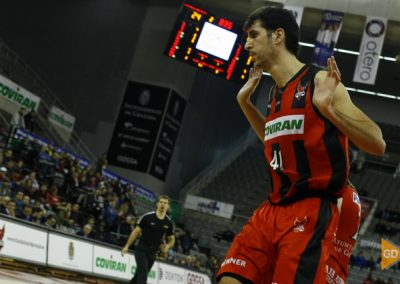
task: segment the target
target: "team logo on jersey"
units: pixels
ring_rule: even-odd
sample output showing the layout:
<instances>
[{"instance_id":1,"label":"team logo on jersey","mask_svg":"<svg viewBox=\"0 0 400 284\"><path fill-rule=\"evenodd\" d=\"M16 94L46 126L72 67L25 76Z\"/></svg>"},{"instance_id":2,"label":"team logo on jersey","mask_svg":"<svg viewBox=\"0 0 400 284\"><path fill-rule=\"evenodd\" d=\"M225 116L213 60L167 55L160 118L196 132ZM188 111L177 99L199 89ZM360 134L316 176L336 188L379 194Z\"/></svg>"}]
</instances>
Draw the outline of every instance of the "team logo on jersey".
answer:
<instances>
[{"instance_id":1,"label":"team logo on jersey","mask_svg":"<svg viewBox=\"0 0 400 284\"><path fill-rule=\"evenodd\" d=\"M287 116L283 116L270 121L265 124L265 136L264 141L278 137L283 135L300 134L304 134L304 115L289 115Z\"/></svg>"},{"instance_id":2,"label":"team logo on jersey","mask_svg":"<svg viewBox=\"0 0 400 284\"><path fill-rule=\"evenodd\" d=\"M293 230L295 233L304 232L305 228L305 226L308 222L308 219L305 215L303 219L300 218L299 220L296 216L295 222L294 220L294 225Z\"/></svg>"},{"instance_id":3,"label":"team logo on jersey","mask_svg":"<svg viewBox=\"0 0 400 284\"><path fill-rule=\"evenodd\" d=\"M297 85L296 90L295 97L298 101L299 100L303 97L305 96L305 91L307 87L308 83L308 81L303 87L303 84L302 86L300 81Z\"/></svg>"},{"instance_id":4,"label":"team logo on jersey","mask_svg":"<svg viewBox=\"0 0 400 284\"><path fill-rule=\"evenodd\" d=\"M353 202L359 205L360 207L361 205L361 204L359 196L354 192L353 193Z\"/></svg>"}]
</instances>

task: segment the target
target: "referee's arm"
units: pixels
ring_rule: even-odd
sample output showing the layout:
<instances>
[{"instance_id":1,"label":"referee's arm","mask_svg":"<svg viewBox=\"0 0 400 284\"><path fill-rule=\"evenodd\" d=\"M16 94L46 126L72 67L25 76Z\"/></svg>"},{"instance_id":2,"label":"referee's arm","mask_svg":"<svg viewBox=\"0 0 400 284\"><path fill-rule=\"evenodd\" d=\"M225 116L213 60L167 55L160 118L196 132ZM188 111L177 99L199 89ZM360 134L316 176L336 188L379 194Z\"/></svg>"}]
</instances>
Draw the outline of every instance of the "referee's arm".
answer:
<instances>
[{"instance_id":1,"label":"referee's arm","mask_svg":"<svg viewBox=\"0 0 400 284\"><path fill-rule=\"evenodd\" d=\"M130 235L125 246L123 247L121 251L121 255L123 256L127 253L129 248L136 240L141 234L142 230L139 226L136 226L135 228Z\"/></svg>"},{"instance_id":2,"label":"referee's arm","mask_svg":"<svg viewBox=\"0 0 400 284\"><path fill-rule=\"evenodd\" d=\"M167 241L167 243L165 244L161 244L160 248L162 253L164 257L167 257L168 251L174 246L175 240L175 235L171 235L166 237Z\"/></svg>"}]
</instances>

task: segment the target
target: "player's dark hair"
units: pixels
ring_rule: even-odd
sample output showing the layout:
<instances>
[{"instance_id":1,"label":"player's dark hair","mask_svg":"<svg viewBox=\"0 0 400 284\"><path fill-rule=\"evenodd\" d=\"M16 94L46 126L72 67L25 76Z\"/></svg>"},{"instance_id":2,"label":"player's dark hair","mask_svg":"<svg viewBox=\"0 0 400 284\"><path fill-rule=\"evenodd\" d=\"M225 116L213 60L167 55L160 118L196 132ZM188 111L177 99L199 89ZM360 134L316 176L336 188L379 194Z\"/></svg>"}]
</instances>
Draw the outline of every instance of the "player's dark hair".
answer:
<instances>
[{"instance_id":1,"label":"player's dark hair","mask_svg":"<svg viewBox=\"0 0 400 284\"><path fill-rule=\"evenodd\" d=\"M170 200L169 196L165 195L161 195L159 196L158 196L157 201L158 203L161 199L165 199L169 201L168 202L169 204Z\"/></svg>"},{"instance_id":2,"label":"player's dark hair","mask_svg":"<svg viewBox=\"0 0 400 284\"><path fill-rule=\"evenodd\" d=\"M285 31L286 38L285 45L288 51L292 53L296 56L298 52L299 46L299 27L294 17L292 12L286 9L279 8L273 7L261 7L250 14L247 18L244 25L245 30L249 29L253 25L256 20L259 20L264 28L269 32L274 32L276 29L281 28Z\"/></svg>"}]
</instances>

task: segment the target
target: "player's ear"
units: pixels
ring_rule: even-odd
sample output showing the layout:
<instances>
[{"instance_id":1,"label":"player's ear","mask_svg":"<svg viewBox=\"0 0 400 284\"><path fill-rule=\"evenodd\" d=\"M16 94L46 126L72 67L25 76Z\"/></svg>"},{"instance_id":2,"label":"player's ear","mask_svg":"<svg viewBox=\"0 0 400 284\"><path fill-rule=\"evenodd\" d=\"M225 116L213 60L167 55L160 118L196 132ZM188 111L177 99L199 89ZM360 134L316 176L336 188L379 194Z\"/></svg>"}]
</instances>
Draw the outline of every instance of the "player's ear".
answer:
<instances>
[{"instance_id":1,"label":"player's ear","mask_svg":"<svg viewBox=\"0 0 400 284\"><path fill-rule=\"evenodd\" d=\"M278 44L282 42L285 38L285 33L284 29L280 28L276 29L274 33L275 35L274 39L274 43Z\"/></svg>"}]
</instances>

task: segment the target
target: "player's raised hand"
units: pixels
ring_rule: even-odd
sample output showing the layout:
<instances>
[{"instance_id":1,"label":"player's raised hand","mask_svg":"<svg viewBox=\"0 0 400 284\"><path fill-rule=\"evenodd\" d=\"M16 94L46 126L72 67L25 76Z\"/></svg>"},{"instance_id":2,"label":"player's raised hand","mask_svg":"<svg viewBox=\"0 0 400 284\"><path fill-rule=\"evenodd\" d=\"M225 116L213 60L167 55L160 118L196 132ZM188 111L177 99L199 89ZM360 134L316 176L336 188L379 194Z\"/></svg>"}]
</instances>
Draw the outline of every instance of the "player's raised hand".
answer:
<instances>
[{"instance_id":1,"label":"player's raised hand","mask_svg":"<svg viewBox=\"0 0 400 284\"><path fill-rule=\"evenodd\" d=\"M339 70L335 60L333 56L328 58L327 67L327 71L326 76L324 80L320 80L317 78L314 79L315 88L314 89L313 102L316 107L321 111L322 111L329 107L331 104L335 91L337 87L341 81L341 74Z\"/></svg>"},{"instance_id":2,"label":"player's raised hand","mask_svg":"<svg viewBox=\"0 0 400 284\"><path fill-rule=\"evenodd\" d=\"M258 85L262 76L262 69L259 67L254 67L252 68L251 68L249 73L249 77L247 81L243 86L238 93L237 98L239 100L248 100L254 92Z\"/></svg>"}]
</instances>

